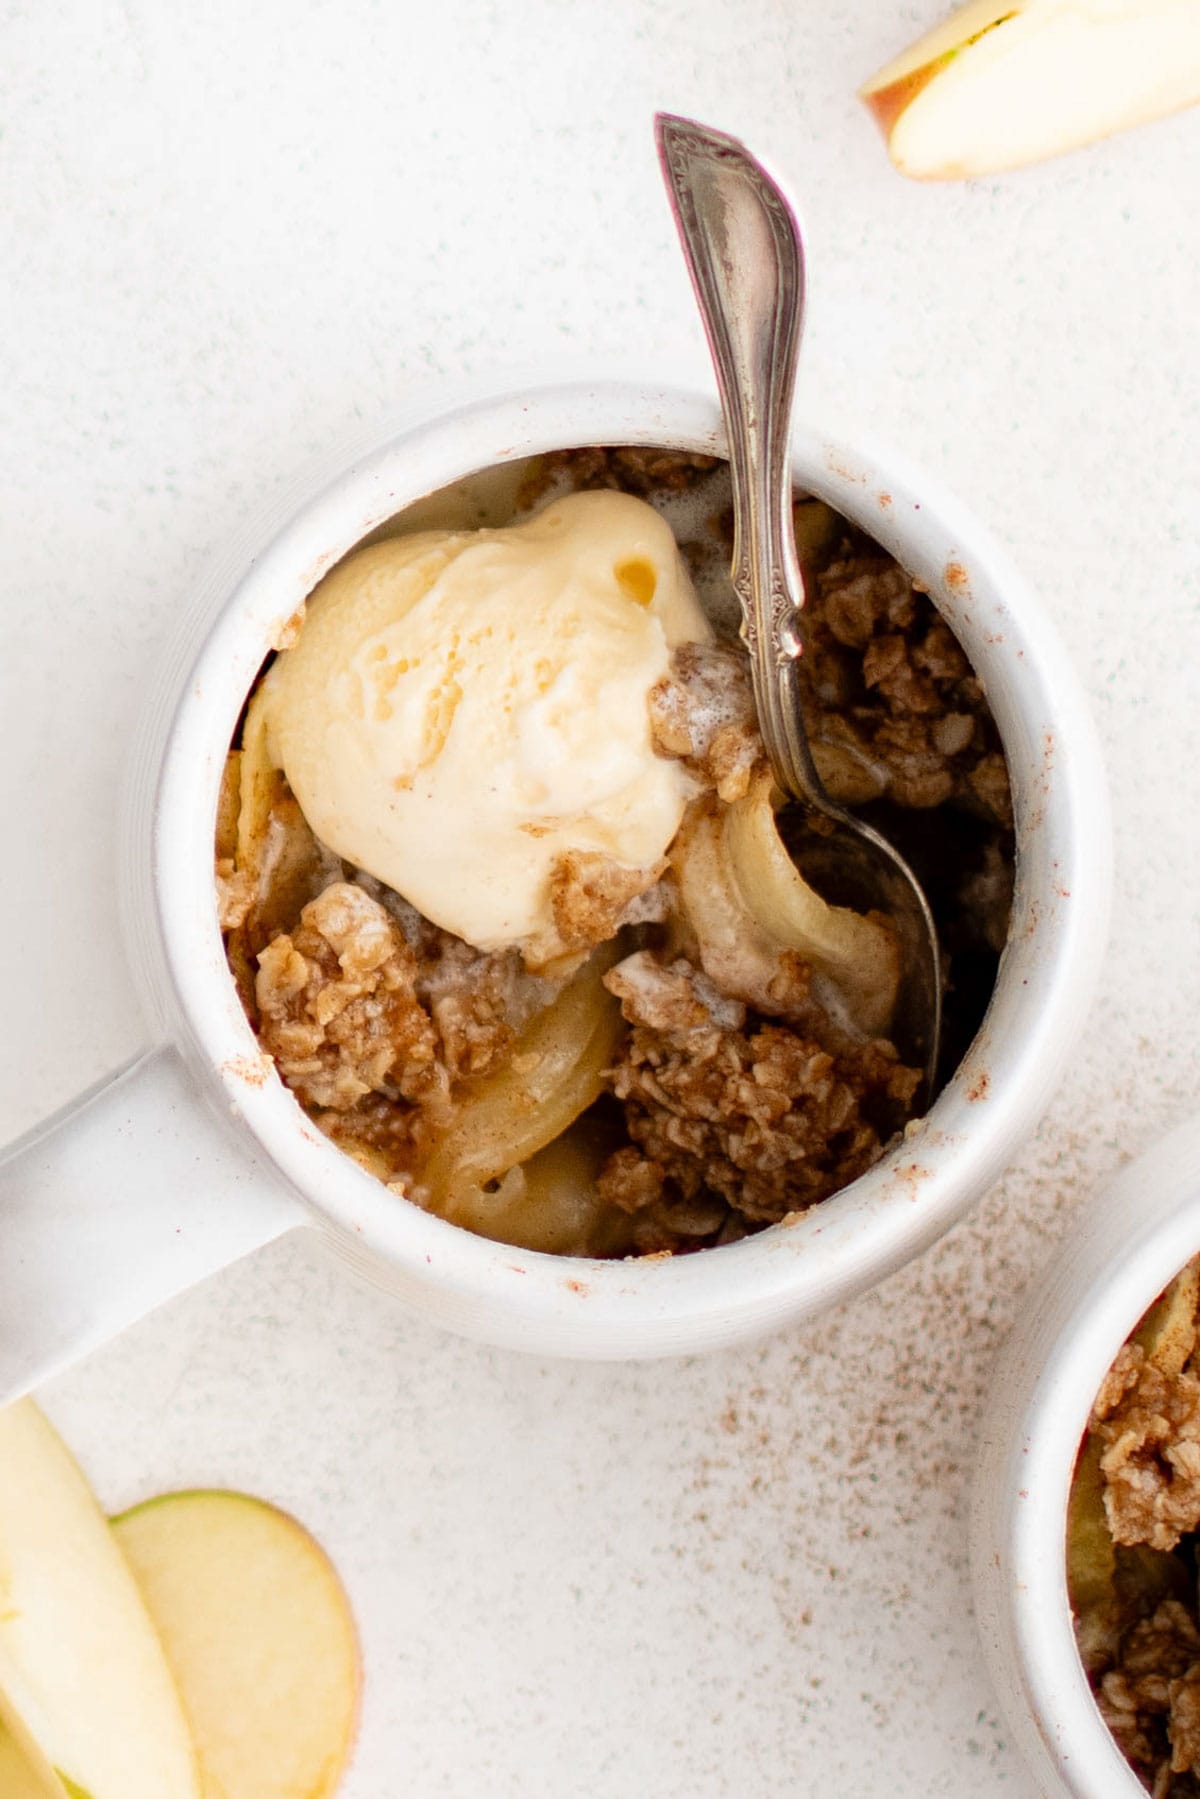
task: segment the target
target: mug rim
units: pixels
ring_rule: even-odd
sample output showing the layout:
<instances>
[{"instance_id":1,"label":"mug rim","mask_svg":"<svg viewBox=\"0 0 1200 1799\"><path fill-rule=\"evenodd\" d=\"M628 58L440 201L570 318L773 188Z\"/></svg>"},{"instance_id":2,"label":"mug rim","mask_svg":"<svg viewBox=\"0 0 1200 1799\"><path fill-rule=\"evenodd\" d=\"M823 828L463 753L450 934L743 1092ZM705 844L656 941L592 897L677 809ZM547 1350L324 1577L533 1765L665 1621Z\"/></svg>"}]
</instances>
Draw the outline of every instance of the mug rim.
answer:
<instances>
[{"instance_id":1,"label":"mug rim","mask_svg":"<svg viewBox=\"0 0 1200 1799\"><path fill-rule=\"evenodd\" d=\"M808 1212L739 1242L688 1256L605 1261L524 1251L477 1236L398 1198L319 1133L260 1050L229 975L216 918L211 839L221 767L242 705L274 636L330 566L402 508L481 468L563 446L627 442L723 453L719 408L707 393L616 381L574 381L493 393L407 416L370 451L336 468L254 552L234 545L199 597L207 618L197 653L176 652L175 688L161 705L161 754L149 802L151 912L170 989L164 1009L218 1102L232 1111L342 1249L369 1272L387 1265L411 1297L437 1285L442 1320L467 1333L521 1343L526 1325L567 1353L664 1354L760 1333L864 1289L936 1240L987 1187L1043 1109L1091 997L1107 927L1109 864L1106 781L1086 702L1050 623L998 544L931 478L894 453L849 446L809 425L792 433L795 479L863 527L929 587L984 682L1009 763L1017 815L1018 879L1010 936L981 1031L933 1107L867 1174Z\"/></svg>"}]
</instances>

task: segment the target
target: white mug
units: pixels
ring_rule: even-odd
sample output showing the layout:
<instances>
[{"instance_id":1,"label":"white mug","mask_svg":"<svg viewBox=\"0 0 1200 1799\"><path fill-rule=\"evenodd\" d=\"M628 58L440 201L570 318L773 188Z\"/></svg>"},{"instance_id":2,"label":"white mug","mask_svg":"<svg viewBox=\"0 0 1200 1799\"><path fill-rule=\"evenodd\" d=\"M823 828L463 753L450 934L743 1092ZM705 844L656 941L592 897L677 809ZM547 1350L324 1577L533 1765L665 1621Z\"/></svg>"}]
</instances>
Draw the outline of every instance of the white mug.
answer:
<instances>
[{"instance_id":1,"label":"white mug","mask_svg":"<svg viewBox=\"0 0 1200 1799\"><path fill-rule=\"evenodd\" d=\"M1177 1129L1122 1171L1103 1194L1091 1200L1021 1313L996 1367L985 1412L972 1501L972 1569L977 1621L986 1660L1011 1728L1044 1799L1144 1799L1145 1789L1119 1750L1095 1703L1076 1645L1067 1590L1065 1553L1067 1506L1076 1457L1095 1397L1122 1344L1163 1288L1200 1249L1200 1119Z\"/></svg>"},{"instance_id":2,"label":"white mug","mask_svg":"<svg viewBox=\"0 0 1200 1799\"><path fill-rule=\"evenodd\" d=\"M389 434L234 544L200 585L141 721L119 850L127 943L145 1005L150 1047L129 1068L13 1147L0 1167L0 1401L26 1390L176 1292L286 1230L315 1227L361 1273L449 1328L493 1343L586 1358L638 1358L708 1349L766 1332L864 1290L938 1238L987 1188L1044 1109L1083 1019L1105 943L1111 867L1103 767L1086 705L1055 631L1001 550L948 495L901 460L798 429L793 442L796 483L863 527L929 589L983 682L1009 761L1017 824L1017 884L1010 936L986 1019L963 1063L930 1112L865 1175L802 1217L730 1245L669 1259L595 1261L533 1254L475 1236L394 1196L319 1133L259 1050L228 973L214 904L213 835L219 777L240 710L273 639L325 571L366 535L416 500L483 468L560 447L626 442L721 454L724 437L714 399L702 393L605 380L490 393L397 422Z\"/></svg>"}]
</instances>

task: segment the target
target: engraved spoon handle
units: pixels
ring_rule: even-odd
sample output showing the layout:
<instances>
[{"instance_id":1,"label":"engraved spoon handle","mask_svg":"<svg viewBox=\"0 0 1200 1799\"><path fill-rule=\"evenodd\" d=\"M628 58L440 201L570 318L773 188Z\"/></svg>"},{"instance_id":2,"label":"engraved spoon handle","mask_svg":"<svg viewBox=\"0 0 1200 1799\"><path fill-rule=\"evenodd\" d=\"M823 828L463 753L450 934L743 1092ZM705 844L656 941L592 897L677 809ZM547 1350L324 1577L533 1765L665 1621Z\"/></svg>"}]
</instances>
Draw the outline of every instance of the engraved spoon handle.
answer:
<instances>
[{"instance_id":1,"label":"engraved spoon handle","mask_svg":"<svg viewBox=\"0 0 1200 1799\"><path fill-rule=\"evenodd\" d=\"M795 663L802 652L803 583L794 544L789 429L804 308L805 274L799 223L778 184L738 140L684 118L660 114L655 120L659 157L713 359L729 442L735 521L732 579L742 607L742 634L750 655L755 700L775 778L785 791L826 811L834 810L813 764L802 718Z\"/></svg>"}]
</instances>

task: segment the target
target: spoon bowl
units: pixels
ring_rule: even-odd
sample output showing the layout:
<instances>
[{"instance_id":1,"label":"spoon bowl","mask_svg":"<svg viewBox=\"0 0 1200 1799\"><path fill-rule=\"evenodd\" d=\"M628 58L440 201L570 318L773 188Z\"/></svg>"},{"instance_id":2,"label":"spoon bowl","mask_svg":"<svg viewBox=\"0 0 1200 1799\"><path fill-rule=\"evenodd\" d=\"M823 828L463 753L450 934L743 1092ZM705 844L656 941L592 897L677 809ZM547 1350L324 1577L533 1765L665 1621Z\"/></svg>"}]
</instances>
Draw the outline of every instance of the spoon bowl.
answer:
<instances>
[{"instance_id":1,"label":"spoon bowl","mask_svg":"<svg viewBox=\"0 0 1200 1799\"><path fill-rule=\"evenodd\" d=\"M814 764L805 727L799 673L804 647L804 586L794 541L789 439L805 292L804 248L796 212L779 184L739 140L685 118L658 113L655 124L660 162L714 363L729 447L735 522L732 580L740 601L760 729L777 785L793 803L780 814L779 829L803 877L829 902L885 915L895 930L902 967L891 1035L902 1058L924 1076L913 1106L920 1112L932 1101L940 1046L942 977L936 930L925 893L905 860L881 834L830 799Z\"/></svg>"}]
</instances>

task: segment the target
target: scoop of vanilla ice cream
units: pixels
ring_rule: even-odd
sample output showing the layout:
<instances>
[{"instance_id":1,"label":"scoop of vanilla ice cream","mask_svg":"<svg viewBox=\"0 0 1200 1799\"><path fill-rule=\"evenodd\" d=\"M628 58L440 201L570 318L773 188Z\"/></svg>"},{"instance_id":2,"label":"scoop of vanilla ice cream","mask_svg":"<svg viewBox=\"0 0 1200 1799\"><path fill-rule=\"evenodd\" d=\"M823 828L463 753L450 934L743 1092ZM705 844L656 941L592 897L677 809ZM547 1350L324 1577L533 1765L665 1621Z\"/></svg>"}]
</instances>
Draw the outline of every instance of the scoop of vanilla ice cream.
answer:
<instances>
[{"instance_id":1,"label":"scoop of vanilla ice cream","mask_svg":"<svg viewBox=\"0 0 1200 1799\"><path fill-rule=\"evenodd\" d=\"M667 671L671 646L712 636L669 527L646 501L598 490L566 496L519 526L470 532L430 532L379 542L352 555L325 578L310 598L299 640L279 657L265 680L269 743L313 831L334 851L395 889L435 923L487 951L535 939L551 931L550 880L555 861L568 851L599 852L625 869L643 869L659 860L678 829L690 787L683 768L651 747L648 692Z\"/></svg>"}]
</instances>

